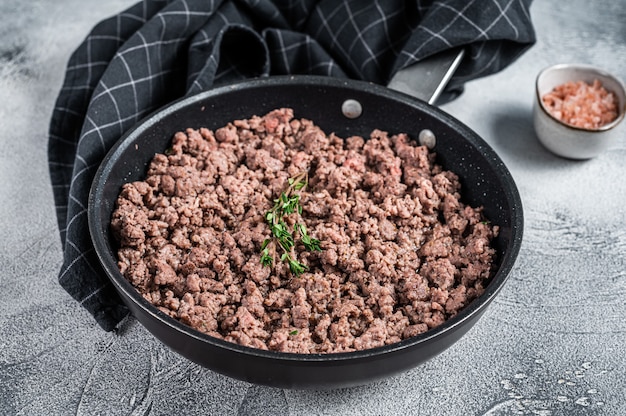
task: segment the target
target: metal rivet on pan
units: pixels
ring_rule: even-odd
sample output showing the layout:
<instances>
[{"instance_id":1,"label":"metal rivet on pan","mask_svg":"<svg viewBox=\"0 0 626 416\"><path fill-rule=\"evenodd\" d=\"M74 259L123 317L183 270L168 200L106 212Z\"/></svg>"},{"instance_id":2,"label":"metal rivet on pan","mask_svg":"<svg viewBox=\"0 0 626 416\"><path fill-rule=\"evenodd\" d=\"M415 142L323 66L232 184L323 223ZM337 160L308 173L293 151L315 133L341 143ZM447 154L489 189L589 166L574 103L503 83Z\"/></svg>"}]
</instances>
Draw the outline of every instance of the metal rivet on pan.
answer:
<instances>
[{"instance_id":1,"label":"metal rivet on pan","mask_svg":"<svg viewBox=\"0 0 626 416\"><path fill-rule=\"evenodd\" d=\"M359 117L362 113L362 107L360 103L356 100L352 99L347 99L349 100L344 101L342 105L342 112L344 116L350 119L354 119Z\"/></svg>"},{"instance_id":2,"label":"metal rivet on pan","mask_svg":"<svg viewBox=\"0 0 626 416\"><path fill-rule=\"evenodd\" d=\"M418 140L420 144L425 146L430 149L434 148L436 144L436 137L432 131L428 129L425 129L421 130L418 136Z\"/></svg>"}]
</instances>

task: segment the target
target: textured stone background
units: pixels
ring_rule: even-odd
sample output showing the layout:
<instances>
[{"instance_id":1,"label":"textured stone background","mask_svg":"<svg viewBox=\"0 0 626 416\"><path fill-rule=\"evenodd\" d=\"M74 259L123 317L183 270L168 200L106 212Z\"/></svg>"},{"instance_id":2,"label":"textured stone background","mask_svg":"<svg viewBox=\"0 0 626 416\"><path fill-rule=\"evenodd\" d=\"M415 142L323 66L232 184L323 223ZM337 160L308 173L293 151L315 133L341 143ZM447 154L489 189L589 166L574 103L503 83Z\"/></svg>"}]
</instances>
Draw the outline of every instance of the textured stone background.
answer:
<instances>
[{"instance_id":1,"label":"textured stone background","mask_svg":"<svg viewBox=\"0 0 626 416\"><path fill-rule=\"evenodd\" d=\"M534 1L532 13L539 39L537 45L504 72L470 83L461 97L443 108L476 130L494 147L512 172L523 198L526 220L524 242L519 259L507 285L477 325L459 343L419 368L368 386L334 391L304 392L259 387L218 375L175 355L152 338L142 326L131 320L121 336L106 333L56 284L61 253L46 162L47 129L54 101L61 85L67 58L96 22L129 6L134 0L1 1L0 8L0 246L0 415L342 415L626 415L626 300L626 164L626 136L599 158L578 163L551 156L537 141L531 123L534 77L544 66L561 62L596 63L626 80L626 2L604 0Z\"/></svg>"}]
</instances>

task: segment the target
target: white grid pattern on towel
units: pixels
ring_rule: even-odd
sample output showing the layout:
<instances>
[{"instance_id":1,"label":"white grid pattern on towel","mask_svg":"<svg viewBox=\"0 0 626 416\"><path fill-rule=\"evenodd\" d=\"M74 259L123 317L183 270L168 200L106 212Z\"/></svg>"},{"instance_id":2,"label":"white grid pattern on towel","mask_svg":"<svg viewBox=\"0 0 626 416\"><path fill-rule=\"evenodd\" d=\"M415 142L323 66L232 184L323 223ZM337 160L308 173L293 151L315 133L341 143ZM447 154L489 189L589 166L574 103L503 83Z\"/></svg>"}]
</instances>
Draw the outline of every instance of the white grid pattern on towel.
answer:
<instances>
[{"instance_id":1,"label":"white grid pattern on towel","mask_svg":"<svg viewBox=\"0 0 626 416\"><path fill-rule=\"evenodd\" d=\"M99 23L71 57L51 122L49 141L49 164L61 237L64 245L64 263L59 274L60 284L94 315L103 328L111 330L126 313L101 270L89 239L86 208L91 181L100 162L119 137L143 116L174 99L235 79L276 74L306 73L355 78L384 84L399 70L443 49L462 46L470 50L452 85L461 86L463 82L498 71L510 63L535 41L529 11L531 0L421 0L412 5L400 0L353 1L251 0L241 2L196 0L144 0L118 15ZM221 50L219 43L232 34L234 29L241 38L242 48L258 47L260 62L253 62L252 67L227 66L229 51Z\"/></svg>"}]
</instances>

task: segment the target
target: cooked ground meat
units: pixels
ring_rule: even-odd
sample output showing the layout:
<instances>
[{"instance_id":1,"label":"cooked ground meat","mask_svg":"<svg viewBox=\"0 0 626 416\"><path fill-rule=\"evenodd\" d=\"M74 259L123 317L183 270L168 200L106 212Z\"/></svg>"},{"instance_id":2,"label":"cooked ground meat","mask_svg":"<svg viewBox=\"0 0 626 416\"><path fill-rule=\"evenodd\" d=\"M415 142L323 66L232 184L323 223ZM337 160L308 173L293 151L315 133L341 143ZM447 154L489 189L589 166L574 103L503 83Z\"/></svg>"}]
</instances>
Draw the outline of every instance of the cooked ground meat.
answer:
<instances>
[{"instance_id":1,"label":"cooked ground meat","mask_svg":"<svg viewBox=\"0 0 626 416\"><path fill-rule=\"evenodd\" d=\"M118 255L120 271L148 301L170 316L204 333L246 346L295 353L327 353L360 350L395 343L437 327L480 295L492 274L495 250L489 245L499 230L484 219L481 208L468 206L461 201L459 178L435 163L435 154L411 141L406 134L391 135L376 129L367 140L361 137L342 138L325 133L310 120L294 118L293 110L284 107L259 117L235 121L214 131L204 128L176 133L166 154L157 154L149 166L146 180L123 185L110 226L120 245ZM283 190L289 178L308 171L308 187L300 194L302 210L285 218L292 225L296 220L305 224L311 237L321 240L321 251L307 251L297 242L293 255L309 269L295 277L284 262L276 261L272 267L262 266L260 259L263 241L271 235L265 216Z\"/></svg>"}]
</instances>

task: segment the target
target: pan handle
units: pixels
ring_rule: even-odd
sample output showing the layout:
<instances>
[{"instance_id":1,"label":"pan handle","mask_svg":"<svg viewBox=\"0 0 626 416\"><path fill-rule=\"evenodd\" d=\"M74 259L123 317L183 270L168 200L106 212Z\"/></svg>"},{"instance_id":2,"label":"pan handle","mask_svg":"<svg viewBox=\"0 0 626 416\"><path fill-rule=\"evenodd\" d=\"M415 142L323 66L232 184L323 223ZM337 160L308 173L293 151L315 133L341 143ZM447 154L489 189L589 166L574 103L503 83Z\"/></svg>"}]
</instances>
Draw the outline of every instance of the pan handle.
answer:
<instances>
[{"instance_id":1,"label":"pan handle","mask_svg":"<svg viewBox=\"0 0 626 416\"><path fill-rule=\"evenodd\" d=\"M406 93L428 102L429 104L434 105L461 62L465 53L465 49L459 48L444 51L429 57L411 66L397 72L388 84L389 88Z\"/></svg>"}]
</instances>

